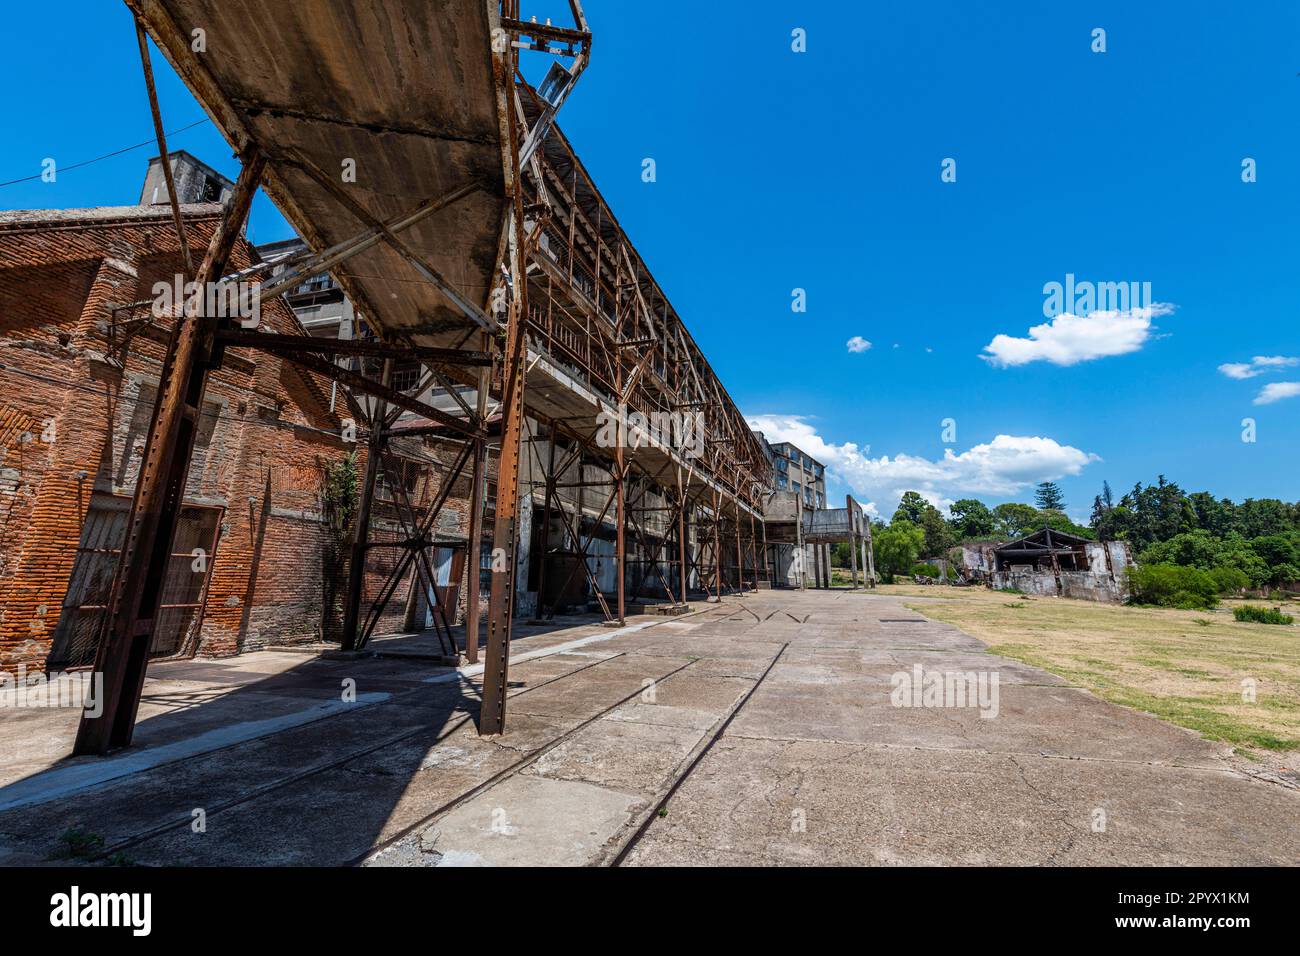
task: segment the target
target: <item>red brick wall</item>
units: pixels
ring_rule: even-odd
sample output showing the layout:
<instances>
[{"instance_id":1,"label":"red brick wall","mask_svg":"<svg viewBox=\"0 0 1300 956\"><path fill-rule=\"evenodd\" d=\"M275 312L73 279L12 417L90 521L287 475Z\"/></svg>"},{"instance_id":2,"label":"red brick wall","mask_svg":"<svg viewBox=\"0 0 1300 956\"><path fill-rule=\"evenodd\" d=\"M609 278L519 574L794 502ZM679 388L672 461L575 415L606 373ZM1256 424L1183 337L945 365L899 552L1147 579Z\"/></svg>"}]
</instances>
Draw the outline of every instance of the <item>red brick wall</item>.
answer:
<instances>
[{"instance_id":1,"label":"red brick wall","mask_svg":"<svg viewBox=\"0 0 1300 956\"><path fill-rule=\"evenodd\" d=\"M173 276L180 265L173 228L166 217L130 221L68 220L56 224L0 225L0 669L42 668L58 621L91 491L131 494L150 420L152 395L165 351L165 333L145 330L134 337L119 366L109 356L109 307L150 298L153 281ZM187 500L224 509L219 545L212 566L198 652L217 656L268 644L316 639L321 621L323 529L318 517L320 480L325 462L340 459L350 449L339 436L345 405L329 410L329 383L265 354L230 352L225 367L209 378L202 434L187 485ZM296 331L296 320L279 300L263 306L263 321L278 332ZM191 247L202 251L215 223L215 215L188 219ZM230 264L236 270L250 263L250 249L241 241Z\"/></svg>"}]
</instances>

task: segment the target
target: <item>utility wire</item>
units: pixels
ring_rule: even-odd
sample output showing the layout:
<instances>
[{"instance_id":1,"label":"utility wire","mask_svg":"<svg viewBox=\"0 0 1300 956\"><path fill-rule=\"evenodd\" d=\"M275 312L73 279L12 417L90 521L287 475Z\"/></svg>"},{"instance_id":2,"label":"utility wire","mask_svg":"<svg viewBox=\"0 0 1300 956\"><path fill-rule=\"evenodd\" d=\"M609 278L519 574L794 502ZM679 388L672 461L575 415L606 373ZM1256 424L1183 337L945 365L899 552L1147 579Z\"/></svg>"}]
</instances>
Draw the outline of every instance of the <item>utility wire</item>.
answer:
<instances>
[{"instance_id":1,"label":"utility wire","mask_svg":"<svg viewBox=\"0 0 1300 956\"><path fill-rule=\"evenodd\" d=\"M70 170L84 167L149 145L156 145L157 141L156 137L140 143L122 148L95 158L66 166L56 167L57 172L65 172ZM205 117L188 125L166 133L165 136L174 136L207 122L209 120ZM44 174L39 173L32 175L1 183L0 188L24 182L40 179Z\"/></svg>"}]
</instances>

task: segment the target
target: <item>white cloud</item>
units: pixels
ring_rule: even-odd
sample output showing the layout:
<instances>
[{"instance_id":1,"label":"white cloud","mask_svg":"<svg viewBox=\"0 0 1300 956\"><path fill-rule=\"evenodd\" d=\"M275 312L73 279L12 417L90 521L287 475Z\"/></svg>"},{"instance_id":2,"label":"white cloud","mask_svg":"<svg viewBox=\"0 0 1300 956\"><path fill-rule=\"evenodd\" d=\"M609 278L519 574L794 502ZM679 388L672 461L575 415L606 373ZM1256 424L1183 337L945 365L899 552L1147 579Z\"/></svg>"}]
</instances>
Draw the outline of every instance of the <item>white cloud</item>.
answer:
<instances>
[{"instance_id":1,"label":"white cloud","mask_svg":"<svg viewBox=\"0 0 1300 956\"><path fill-rule=\"evenodd\" d=\"M1219 365L1217 370L1229 378L1240 380L1252 378L1272 370L1300 365L1300 358L1284 356L1254 356L1250 363L1227 363Z\"/></svg>"},{"instance_id":2,"label":"white cloud","mask_svg":"<svg viewBox=\"0 0 1300 956\"><path fill-rule=\"evenodd\" d=\"M1300 382L1274 382L1264 386L1254 400L1253 405L1267 405L1291 397L1300 396Z\"/></svg>"},{"instance_id":3,"label":"white cloud","mask_svg":"<svg viewBox=\"0 0 1300 956\"><path fill-rule=\"evenodd\" d=\"M1147 307L1119 310L1096 311L1083 316L1066 313L1056 316L1049 322L1030 328L1025 338L999 334L983 349L986 354L979 356L997 367L1018 366L1041 360L1060 366L1069 366L1085 361L1130 353L1139 350L1151 337L1154 330L1153 318L1173 313L1174 307L1166 303L1155 303Z\"/></svg>"},{"instance_id":4,"label":"white cloud","mask_svg":"<svg viewBox=\"0 0 1300 956\"><path fill-rule=\"evenodd\" d=\"M854 353L859 353L864 352L872 348L872 343L861 336L856 335L848 340L846 344L849 352Z\"/></svg>"},{"instance_id":5,"label":"white cloud","mask_svg":"<svg viewBox=\"0 0 1300 956\"><path fill-rule=\"evenodd\" d=\"M1039 482L1079 474L1086 465L1100 457L1046 437L998 435L990 442L978 444L959 454L948 448L940 460L908 455L870 457L870 449L852 443L836 444L825 441L806 417L790 415L749 415L748 423L774 442L789 441L826 465L831 476L848 487L854 495L871 502L871 507L888 519L904 491L915 490L943 509L956 498L979 495L1001 497L1017 494Z\"/></svg>"}]
</instances>

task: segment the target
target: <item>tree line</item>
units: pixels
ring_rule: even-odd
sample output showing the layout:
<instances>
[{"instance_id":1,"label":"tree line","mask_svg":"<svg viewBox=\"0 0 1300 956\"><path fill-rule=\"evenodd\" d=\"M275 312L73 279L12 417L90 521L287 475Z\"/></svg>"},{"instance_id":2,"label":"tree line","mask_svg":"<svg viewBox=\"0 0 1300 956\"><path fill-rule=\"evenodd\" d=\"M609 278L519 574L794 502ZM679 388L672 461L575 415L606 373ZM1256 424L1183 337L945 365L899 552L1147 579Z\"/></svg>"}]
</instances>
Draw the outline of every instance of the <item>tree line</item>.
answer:
<instances>
[{"instance_id":1,"label":"tree line","mask_svg":"<svg viewBox=\"0 0 1300 956\"><path fill-rule=\"evenodd\" d=\"M1240 589L1278 587L1300 580L1300 504L1273 499L1247 499L1239 503L1203 491L1188 493L1161 474L1153 485L1138 484L1117 499L1106 481L1094 501L1088 526L1077 525L1065 514L1066 504L1061 488L1054 482L1041 482L1034 491L1034 503L1004 503L991 508L976 498L953 501L946 515L915 491L905 493L890 521L873 521L873 547L877 571L887 583L897 575L909 575L920 559L940 557L962 542L1014 540L1046 527L1090 539L1128 541L1139 565L1192 569L1206 574L1202 579L1183 571L1152 572L1153 579L1164 575L1162 590L1218 589L1218 593ZM837 548L836 558L847 562L847 551Z\"/></svg>"}]
</instances>

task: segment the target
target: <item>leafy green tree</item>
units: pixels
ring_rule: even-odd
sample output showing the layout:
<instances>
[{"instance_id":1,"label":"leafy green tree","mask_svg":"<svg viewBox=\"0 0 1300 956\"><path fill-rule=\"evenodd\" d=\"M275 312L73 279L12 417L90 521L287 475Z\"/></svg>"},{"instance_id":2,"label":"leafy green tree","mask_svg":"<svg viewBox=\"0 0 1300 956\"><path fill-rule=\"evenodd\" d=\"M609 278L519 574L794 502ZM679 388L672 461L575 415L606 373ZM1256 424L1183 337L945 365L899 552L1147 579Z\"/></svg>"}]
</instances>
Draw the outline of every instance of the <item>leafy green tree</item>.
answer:
<instances>
[{"instance_id":1,"label":"leafy green tree","mask_svg":"<svg viewBox=\"0 0 1300 956\"><path fill-rule=\"evenodd\" d=\"M1252 538L1282 534L1296 529L1296 519L1294 507L1275 499L1246 499L1236 510L1234 529L1247 538Z\"/></svg>"},{"instance_id":2,"label":"leafy green tree","mask_svg":"<svg viewBox=\"0 0 1300 956\"><path fill-rule=\"evenodd\" d=\"M1040 511L1038 523L1035 529L1045 527L1083 538L1094 538L1094 532L1089 528L1078 525L1069 519L1064 513L1057 511Z\"/></svg>"},{"instance_id":3,"label":"leafy green tree","mask_svg":"<svg viewBox=\"0 0 1300 956\"><path fill-rule=\"evenodd\" d=\"M1223 565L1223 541L1207 531L1199 529L1176 536L1164 542L1156 542L1141 555L1141 560L1145 563L1163 563L1194 567L1209 570Z\"/></svg>"},{"instance_id":4,"label":"leafy green tree","mask_svg":"<svg viewBox=\"0 0 1300 956\"><path fill-rule=\"evenodd\" d=\"M1291 536L1280 534L1272 534L1253 538L1249 543L1251 549L1269 569L1266 583L1276 586L1300 579L1300 548L1296 548L1300 536Z\"/></svg>"},{"instance_id":5,"label":"leafy green tree","mask_svg":"<svg viewBox=\"0 0 1300 956\"><path fill-rule=\"evenodd\" d=\"M1008 538L1018 538L1042 527L1040 512L1033 506L1021 503L1004 503L993 508L995 531L998 535Z\"/></svg>"},{"instance_id":6,"label":"leafy green tree","mask_svg":"<svg viewBox=\"0 0 1300 956\"><path fill-rule=\"evenodd\" d=\"M953 543L952 534L941 512L916 492L908 491L902 497L893 519L895 521L906 521L921 528L925 536L925 542L923 546L926 556L934 556L942 553Z\"/></svg>"},{"instance_id":7,"label":"leafy green tree","mask_svg":"<svg viewBox=\"0 0 1300 956\"><path fill-rule=\"evenodd\" d=\"M1137 556L1140 564L1173 564L1208 570L1224 568L1234 569L1246 575L1250 585L1257 587L1267 582L1270 576L1269 565L1257 555L1249 543L1239 535L1233 533L1221 538L1201 529L1197 529L1154 544Z\"/></svg>"},{"instance_id":8,"label":"leafy green tree","mask_svg":"<svg viewBox=\"0 0 1300 956\"><path fill-rule=\"evenodd\" d=\"M934 508L925 498L915 491L907 491L902 496L892 519L894 522L902 520L919 526L927 509Z\"/></svg>"},{"instance_id":9,"label":"leafy green tree","mask_svg":"<svg viewBox=\"0 0 1300 956\"><path fill-rule=\"evenodd\" d=\"M925 535L923 529L907 520L894 520L888 527L873 529L873 555L876 569L885 583L893 583L895 576L909 573L925 544Z\"/></svg>"},{"instance_id":10,"label":"leafy green tree","mask_svg":"<svg viewBox=\"0 0 1300 956\"><path fill-rule=\"evenodd\" d=\"M1139 552L1157 541L1164 541L1197 527L1197 516L1193 506L1179 486L1160 475L1155 485L1143 486L1139 481L1132 491L1122 497L1115 507L1105 512L1093 526L1100 537L1107 539L1128 539Z\"/></svg>"},{"instance_id":11,"label":"leafy green tree","mask_svg":"<svg viewBox=\"0 0 1300 956\"><path fill-rule=\"evenodd\" d=\"M1233 530L1236 520L1236 506L1230 499L1217 500L1207 492L1196 492L1187 497L1195 517L1196 528L1204 530L1216 536L1224 536Z\"/></svg>"},{"instance_id":12,"label":"leafy green tree","mask_svg":"<svg viewBox=\"0 0 1300 956\"><path fill-rule=\"evenodd\" d=\"M923 514L921 523L925 538L925 556L930 557L941 555L955 542L953 533L948 523L937 509L932 506Z\"/></svg>"},{"instance_id":13,"label":"leafy green tree","mask_svg":"<svg viewBox=\"0 0 1300 956\"><path fill-rule=\"evenodd\" d=\"M995 531L995 524L993 514L983 502L976 499L961 499L950 505L949 510L952 515L950 526L959 540L991 537Z\"/></svg>"},{"instance_id":14,"label":"leafy green tree","mask_svg":"<svg viewBox=\"0 0 1300 956\"><path fill-rule=\"evenodd\" d=\"M1222 568L1234 569L1246 575L1252 587L1284 585L1300 577L1300 503L1289 503L1276 499L1247 499L1238 505L1228 498L1215 498L1208 490L1187 494L1161 474L1154 485L1137 484L1112 507L1095 500L1091 526L1102 539L1128 539L1144 564L1170 564L1210 571Z\"/></svg>"},{"instance_id":15,"label":"leafy green tree","mask_svg":"<svg viewBox=\"0 0 1300 956\"><path fill-rule=\"evenodd\" d=\"M849 568L853 566L854 558L851 554L852 546L849 542L839 542L833 545L831 555L831 563L833 567L844 568ZM859 554L858 559L858 563L860 563L861 557Z\"/></svg>"},{"instance_id":16,"label":"leafy green tree","mask_svg":"<svg viewBox=\"0 0 1300 956\"><path fill-rule=\"evenodd\" d=\"M1065 511L1065 503L1062 491L1057 483L1049 481L1045 481L1038 484L1035 491L1035 503L1039 509L1051 511Z\"/></svg>"}]
</instances>

